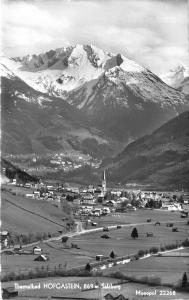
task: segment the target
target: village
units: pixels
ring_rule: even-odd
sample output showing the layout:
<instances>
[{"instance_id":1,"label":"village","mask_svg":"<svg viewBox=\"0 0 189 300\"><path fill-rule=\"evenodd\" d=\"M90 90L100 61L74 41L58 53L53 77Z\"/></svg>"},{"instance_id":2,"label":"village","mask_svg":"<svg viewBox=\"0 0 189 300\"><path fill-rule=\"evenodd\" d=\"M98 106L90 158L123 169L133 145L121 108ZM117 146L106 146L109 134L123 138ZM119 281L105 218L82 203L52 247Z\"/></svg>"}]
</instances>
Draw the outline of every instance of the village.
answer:
<instances>
[{"instance_id":1,"label":"village","mask_svg":"<svg viewBox=\"0 0 189 300\"><path fill-rule=\"evenodd\" d=\"M142 214L142 209L153 209L174 212L180 212L180 218L188 218L188 209L187 209L189 202L189 194L181 192L165 192L145 191L121 188L123 187L115 188L107 187L106 174L104 170L101 183L97 186L90 185L88 186L76 186L68 184L51 184L40 181L39 183L21 183L14 179L6 183L6 187L11 187L13 193L20 195L32 200L33 199L41 201L46 201L59 208L66 208L66 204L70 205L74 219L82 221L86 226L90 224L93 226L97 226L97 222L92 222L92 218L98 218L115 213L124 213L139 210ZM7 247L7 239L5 237L8 233L5 227L1 234L1 235L5 236L1 238L2 247Z\"/></svg>"},{"instance_id":2,"label":"village","mask_svg":"<svg viewBox=\"0 0 189 300\"><path fill-rule=\"evenodd\" d=\"M13 163L17 164L25 171L29 172L30 174L34 174L41 175L47 172L52 173L59 171L66 173L76 170L85 166L89 166L93 168L99 168L100 164L101 164L101 160L94 158L88 154L84 154L78 151L64 151L66 152L54 153L50 153L45 155L9 155L5 157Z\"/></svg>"}]
</instances>

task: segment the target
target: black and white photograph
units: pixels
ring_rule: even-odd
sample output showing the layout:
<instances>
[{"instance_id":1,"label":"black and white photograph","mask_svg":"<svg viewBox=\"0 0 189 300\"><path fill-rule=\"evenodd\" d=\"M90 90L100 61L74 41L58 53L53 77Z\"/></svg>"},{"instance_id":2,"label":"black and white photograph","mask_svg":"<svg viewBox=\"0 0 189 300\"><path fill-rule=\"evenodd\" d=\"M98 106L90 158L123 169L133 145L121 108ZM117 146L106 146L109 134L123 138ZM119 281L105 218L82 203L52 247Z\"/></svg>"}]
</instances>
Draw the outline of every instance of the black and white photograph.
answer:
<instances>
[{"instance_id":1,"label":"black and white photograph","mask_svg":"<svg viewBox=\"0 0 189 300\"><path fill-rule=\"evenodd\" d=\"M0 178L1 194L0 246L1 264L1 299L30 300L54 299L77 300L189 300L189 4L187 0L1 0L1 52L0 57L1 95L1 174Z\"/></svg>"}]
</instances>

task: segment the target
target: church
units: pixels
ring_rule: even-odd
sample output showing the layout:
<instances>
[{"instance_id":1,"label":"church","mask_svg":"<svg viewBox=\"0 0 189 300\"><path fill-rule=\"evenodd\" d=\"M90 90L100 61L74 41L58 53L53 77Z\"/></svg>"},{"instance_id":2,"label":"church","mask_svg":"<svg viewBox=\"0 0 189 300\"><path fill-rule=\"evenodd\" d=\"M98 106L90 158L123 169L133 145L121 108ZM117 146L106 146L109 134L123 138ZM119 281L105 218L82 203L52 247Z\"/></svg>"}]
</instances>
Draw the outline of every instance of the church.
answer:
<instances>
[{"instance_id":1,"label":"church","mask_svg":"<svg viewBox=\"0 0 189 300\"><path fill-rule=\"evenodd\" d=\"M99 200L103 201L104 197L105 196L107 192L107 188L106 175L105 170L104 170L102 179L101 184L99 184L97 189L94 192L96 195L98 199Z\"/></svg>"}]
</instances>

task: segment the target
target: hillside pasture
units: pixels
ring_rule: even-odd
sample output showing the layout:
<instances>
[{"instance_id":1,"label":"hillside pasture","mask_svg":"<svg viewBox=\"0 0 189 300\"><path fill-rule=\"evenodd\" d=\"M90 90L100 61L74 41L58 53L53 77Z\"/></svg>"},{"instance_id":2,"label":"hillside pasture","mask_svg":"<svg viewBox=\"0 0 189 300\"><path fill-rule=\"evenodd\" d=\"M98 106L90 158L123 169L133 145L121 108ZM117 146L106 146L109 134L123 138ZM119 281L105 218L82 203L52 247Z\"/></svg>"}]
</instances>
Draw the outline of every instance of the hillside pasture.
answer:
<instances>
[{"instance_id":1,"label":"hillside pasture","mask_svg":"<svg viewBox=\"0 0 189 300\"><path fill-rule=\"evenodd\" d=\"M59 209L48 202L43 200L30 199L23 196L18 195L14 195L9 191L2 191L1 196L2 214L1 212L2 228L3 230L7 230L16 233L24 233L26 234L32 232L34 233L39 232L46 232L54 233L60 230L66 231L66 222L62 222L62 218L67 218L69 221L69 216Z\"/></svg>"}]
</instances>

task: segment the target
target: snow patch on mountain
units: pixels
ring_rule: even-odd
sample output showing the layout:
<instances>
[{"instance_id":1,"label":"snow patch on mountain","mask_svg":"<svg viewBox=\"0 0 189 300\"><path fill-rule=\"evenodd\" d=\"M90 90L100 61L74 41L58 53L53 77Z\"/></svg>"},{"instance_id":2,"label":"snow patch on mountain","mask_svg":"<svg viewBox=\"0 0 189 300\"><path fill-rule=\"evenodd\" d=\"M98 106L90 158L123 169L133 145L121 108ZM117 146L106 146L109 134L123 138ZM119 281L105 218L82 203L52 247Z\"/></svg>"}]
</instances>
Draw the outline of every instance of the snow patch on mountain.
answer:
<instances>
[{"instance_id":1,"label":"snow patch on mountain","mask_svg":"<svg viewBox=\"0 0 189 300\"><path fill-rule=\"evenodd\" d=\"M79 90L72 91L68 101L79 109L87 107L90 112L97 104L97 102L102 102L105 106L107 102L114 107L118 106L121 107L128 107L128 101L127 101L130 92L137 97L140 98L143 103L147 101L153 103L157 103L162 107L175 106L185 101L185 96L179 92L166 85L162 80L145 68L139 66L133 62L122 57L124 62L119 66L114 67L105 72L97 80L88 83ZM137 106L137 110L142 110L142 105L140 102Z\"/></svg>"},{"instance_id":2,"label":"snow patch on mountain","mask_svg":"<svg viewBox=\"0 0 189 300\"><path fill-rule=\"evenodd\" d=\"M137 73L145 71L146 69L138 64L132 60L129 59L125 57L121 57L123 58L123 64L122 62L121 67L124 71L129 72L135 72Z\"/></svg>"},{"instance_id":3,"label":"snow patch on mountain","mask_svg":"<svg viewBox=\"0 0 189 300\"><path fill-rule=\"evenodd\" d=\"M31 96L26 93L20 92L16 90L15 90L13 94L12 95L12 96L16 96L17 99L26 101L26 102L30 103L34 103L38 104L42 108L46 107L45 103L47 102L51 102L53 101L48 98L49 97L41 96L36 96L38 97Z\"/></svg>"}]
</instances>

